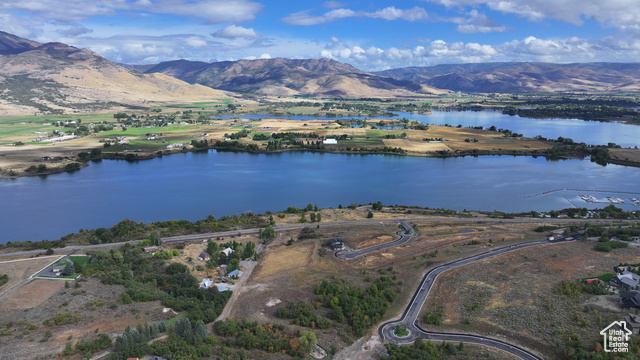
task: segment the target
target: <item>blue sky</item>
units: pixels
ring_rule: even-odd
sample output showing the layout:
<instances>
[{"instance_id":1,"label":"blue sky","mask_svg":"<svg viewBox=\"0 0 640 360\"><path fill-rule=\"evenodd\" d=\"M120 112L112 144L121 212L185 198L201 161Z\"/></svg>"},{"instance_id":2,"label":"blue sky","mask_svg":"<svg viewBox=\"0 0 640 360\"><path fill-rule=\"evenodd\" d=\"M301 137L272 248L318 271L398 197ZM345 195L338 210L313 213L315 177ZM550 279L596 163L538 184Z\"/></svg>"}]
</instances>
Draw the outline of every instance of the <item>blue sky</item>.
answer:
<instances>
[{"instance_id":1,"label":"blue sky","mask_svg":"<svg viewBox=\"0 0 640 360\"><path fill-rule=\"evenodd\" d=\"M600 61L623 62L638 62L640 58L640 0L402 0L392 1L188 0L24 0L0 2L0 18L1 30L41 42L57 41L92 50L113 61L136 64L153 63L177 59L215 61L282 57L293 58L330 58L370 71L409 66L427 66L439 64L506 61L583 62Z\"/></svg>"}]
</instances>

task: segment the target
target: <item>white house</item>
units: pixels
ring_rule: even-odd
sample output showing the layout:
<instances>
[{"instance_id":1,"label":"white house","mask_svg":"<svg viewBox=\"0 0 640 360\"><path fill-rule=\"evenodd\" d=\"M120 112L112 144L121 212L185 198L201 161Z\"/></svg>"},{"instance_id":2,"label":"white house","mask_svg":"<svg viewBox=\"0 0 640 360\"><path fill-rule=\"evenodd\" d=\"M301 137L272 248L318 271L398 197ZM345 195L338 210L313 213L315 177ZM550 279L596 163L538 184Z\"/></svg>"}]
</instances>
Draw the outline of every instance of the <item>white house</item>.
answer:
<instances>
[{"instance_id":1,"label":"white house","mask_svg":"<svg viewBox=\"0 0 640 360\"><path fill-rule=\"evenodd\" d=\"M228 247L221 251L221 254L224 254L225 256L229 256L230 254L234 252L234 250Z\"/></svg>"},{"instance_id":2,"label":"white house","mask_svg":"<svg viewBox=\"0 0 640 360\"><path fill-rule=\"evenodd\" d=\"M214 286L213 283L214 285L213 281L210 280L205 278L206 279L203 279L199 285L200 288L204 289L208 289L213 286Z\"/></svg>"},{"instance_id":3,"label":"white house","mask_svg":"<svg viewBox=\"0 0 640 360\"><path fill-rule=\"evenodd\" d=\"M337 139L325 139L324 141L323 139L323 144L325 145L329 144L336 145L338 144Z\"/></svg>"}]
</instances>

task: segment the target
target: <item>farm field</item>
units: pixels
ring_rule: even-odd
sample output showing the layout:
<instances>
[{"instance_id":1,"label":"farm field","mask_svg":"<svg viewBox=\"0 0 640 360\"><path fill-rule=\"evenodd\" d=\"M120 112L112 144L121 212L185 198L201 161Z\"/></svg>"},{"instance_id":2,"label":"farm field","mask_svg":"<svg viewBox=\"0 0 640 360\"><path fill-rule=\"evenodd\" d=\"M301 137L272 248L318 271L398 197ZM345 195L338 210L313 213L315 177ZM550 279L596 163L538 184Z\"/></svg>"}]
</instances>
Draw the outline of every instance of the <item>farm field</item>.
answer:
<instances>
[{"instance_id":1,"label":"farm field","mask_svg":"<svg viewBox=\"0 0 640 360\"><path fill-rule=\"evenodd\" d=\"M181 151L192 148L191 141L207 140L210 147L217 141L224 141L230 135L246 129L250 136L237 139L243 146L251 144L258 145L258 151L266 151L267 140L254 141L250 138L255 134L269 135L273 133L292 132L302 134L314 133L321 137L346 135L347 140L339 140L337 145L326 145L322 151L341 153L379 151L385 147L402 149L411 156L437 156L461 154L522 154L543 153L552 146L547 142L531 139L508 137L499 132L442 126L430 126L428 130L393 129L388 130L342 127L334 120L311 120L305 121L263 118L259 120L246 120L241 116L227 120L211 119L197 122L193 119L187 119L190 123L178 121L166 126L119 127L116 119L106 114L83 117L79 125L85 126L102 121L117 127L113 130L105 131L74 139L55 143L33 141L39 136L50 136L54 131L69 132L69 128L59 126L43 125L44 122L74 120L75 116L11 118L0 121L0 167L4 176L19 176L37 173L24 173L31 166L46 165L47 169L37 174L63 171L67 165L77 162L81 168L86 160L77 158L79 153L100 150L103 157L123 158L131 152L138 160ZM304 142L319 140L302 136L298 139ZM279 151L293 148L285 144ZM443 139L439 142L425 141L429 139ZM174 148L167 148L171 144L182 144ZM171 116L178 116L181 112L175 112ZM25 144L20 146L11 146L16 143ZM384 120L391 124L394 120ZM105 143L112 143L108 148Z\"/></svg>"}]
</instances>

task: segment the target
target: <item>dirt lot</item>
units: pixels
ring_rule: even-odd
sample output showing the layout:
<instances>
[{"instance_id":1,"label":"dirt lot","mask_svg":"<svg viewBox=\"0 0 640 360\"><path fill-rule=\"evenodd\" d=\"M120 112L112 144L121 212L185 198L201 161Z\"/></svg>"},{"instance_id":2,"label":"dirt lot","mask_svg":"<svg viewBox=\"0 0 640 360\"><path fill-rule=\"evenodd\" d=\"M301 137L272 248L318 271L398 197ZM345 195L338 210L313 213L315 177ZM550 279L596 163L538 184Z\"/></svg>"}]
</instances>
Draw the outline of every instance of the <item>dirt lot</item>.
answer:
<instances>
[{"instance_id":1,"label":"dirt lot","mask_svg":"<svg viewBox=\"0 0 640 360\"><path fill-rule=\"evenodd\" d=\"M61 257L59 255L31 258L23 258L11 260L4 260L0 261L0 274L7 274L9 277L9 281L4 285L0 286L0 300L4 294L12 290L16 286L20 284L32 275L57 259Z\"/></svg>"},{"instance_id":2,"label":"dirt lot","mask_svg":"<svg viewBox=\"0 0 640 360\"><path fill-rule=\"evenodd\" d=\"M424 323L424 317L419 318L423 326L442 331L461 331L488 334L517 342L537 350L550 359L561 359L566 334L575 334L588 344L600 338L599 331L612 321L621 319L625 312L610 305L610 298L596 299L588 295L572 298L558 294L554 290L562 280L574 281L583 278L612 272L612 267L622 262L637 263L640 259L640 249L633 247L618 249L610 253L594 252L592 242L581 241L572 243L541 246L517 251L448 271L439 277L422 311L443 311L442 326L433 326Z\"/></svg>"},{"instance_id":3,"label":"dirt lot","mask_svg":"<svg viewBox=\"0 0 640 360\"><path fill-rule=\"evenodd\" d=\"M9 294L2 299L3 308L6 310L24 310L33 308L42 304L64 287L64 281L58 280L45 280L37 279L30 282Z\"/></svg>"}]
</instances>

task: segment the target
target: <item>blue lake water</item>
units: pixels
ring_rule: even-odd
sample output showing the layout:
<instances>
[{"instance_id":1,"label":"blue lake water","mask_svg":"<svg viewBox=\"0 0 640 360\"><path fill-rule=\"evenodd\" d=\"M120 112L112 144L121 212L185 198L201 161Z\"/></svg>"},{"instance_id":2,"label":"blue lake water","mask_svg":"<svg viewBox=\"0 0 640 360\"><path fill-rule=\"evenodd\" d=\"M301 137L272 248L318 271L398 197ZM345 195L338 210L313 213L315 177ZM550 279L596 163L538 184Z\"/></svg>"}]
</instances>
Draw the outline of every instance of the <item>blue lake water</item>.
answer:
<instances>
[{"instance_id":1,"label":"blue lake water","mask_svg":"<svg viewBox=\"0 0 640 360\"><path fill-rule=\"evenodd\" d=\"M259 154L212 151L180 154L138 162L108 160L92 163L89 167L76 172L0 181L1 219L0 243L11 241L54 239L83 228L109 227L124 219L149 222L174 219L198 220L211 213L217 217L247 211L259 212L284 210L287 206L305 207L309 202L324 207L381 201L385 204L401 204L461 210L540 211L570 207L572 202L578 206L591 208L607 204L586 204L577 195L590 194L605 202L605 196L618 196L630 203L628 197L640 197L640 169L621 166L601 166L588 161L576 160L551 161L541 157L486 156L442 159L379 155L357 155L299 152ZM560 191L538 196L531 196L556 189L579 189ZM640 209L634 205L623 205L626 210Z\"/></svg>"},{"instance_id":2,"label":"blue lake water","mask_svg":"<svg viewBox=\"0 0 640 360\"><path fill-rule=\"evenodd\" d=\"M640 146L640 126L626 124L619 122L608 122L586 121L575 119L538 119L524 118L517 116L509 116L497 111L466 111L462 112L434 111L430 114L415 114L404 112L397 112L398 116L392 118L399 119L405 118L419 121L423 123L439 125L447 125L468 127L473 126L482 126L487 129L494 125L499 129L508 129L528 137L534 137L538 135L552 139L560 137L570 138L577 142L583 142L593 145L605 145L612 142L625 147ZM302 116L275 116L267 114L251 114L220 117L226 119L239 117L247 119L278 118L298 120L336 120L337 118ZM369 119L373 120L386 119L390 117L347 117L347 119Z\"/></svg>"}]
</instances>

